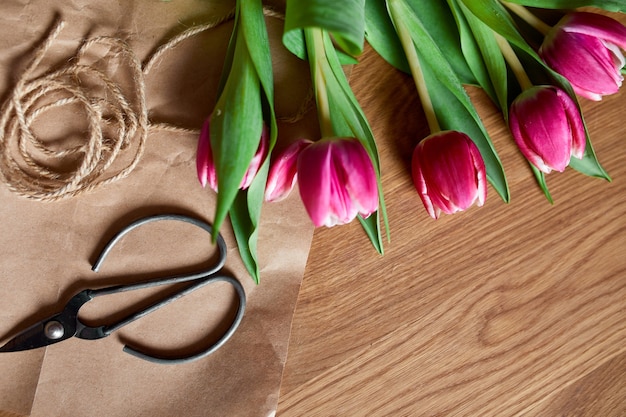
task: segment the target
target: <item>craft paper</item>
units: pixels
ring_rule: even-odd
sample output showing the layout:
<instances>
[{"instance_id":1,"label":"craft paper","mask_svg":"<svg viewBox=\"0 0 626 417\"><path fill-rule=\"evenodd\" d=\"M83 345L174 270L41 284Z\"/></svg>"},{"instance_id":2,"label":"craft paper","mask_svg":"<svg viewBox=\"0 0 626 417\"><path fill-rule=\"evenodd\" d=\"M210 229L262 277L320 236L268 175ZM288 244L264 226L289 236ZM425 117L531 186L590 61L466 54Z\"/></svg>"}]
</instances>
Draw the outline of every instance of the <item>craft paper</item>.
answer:
<instances>
[{"instance_id":1,"label":"craft paper","mask_svg":"<svg viewBox=\"0 0 626 417\"><path fill-rule=\"evenodd\" d=\"M35 321L57 312L76 291L199 270L208 264L215 249L206 233L190 225L173 222L150 223L131 232L115 247L97 274L89 268L108 239L123 226L143 216L164 213L186 214L211 222L214 206L214 192L200 187L195 174L196 133L212 109L232 23L228 22L191 37L162 54L142 80L134 79L126 58L112 47L98 46L83 62L100 69L118 84L134 110L142 110L134 94L135 82L143 81L149 119L145 148L134 170L126 178L56 201L40 201L19 195L6 184L0 184L0 253L0 336L3 342ZM38 350L0 354L0 410L25 416L42 417L65 416L269 416L275 413L293 312L304 269L313 229L295 193L283 202L264 205L259 243L261 285L255 285L242 264L230 227L222 229L229 250L225 272L241 280L249 300L243 321L233 337L215 353L199 361L181 365L161 365L145 362L121 351L125 342L159 352L193 352L211 344L226 328L237 304L233 289L223 283L211 284L97 342L73 339ZM230 1L182 0L164 1L6 0L0 8L0 89L4 103L9 99L36 51L46 40L57 21L65 24L42 58L32 78L77 63L76 52L85 41L106 35L125 42L140 63L145 63L158 47L185 30L224 17L235 5ZM276 68L277 111L281 117L295 114L305 106L310 87L307 66L280 48L281 19L268 17ZM52 109L33 121L33 131L54 149L80 144L91 127L80 103ZM103 324L160 293L152 291L98 298L81 309L81 317L93 324ZM300 121L281 122L280 143L317 134L312 110ZM106 179L133 160L140 130L120 149L120 156L102 176ZM111 100L112 93L86 77L76 82L91 95ZM158 123L192 129L188 133L162 129ZM106 137L115 135L115 123L101 124ZM72 169L72 157L57 164ZM106 110L104 115L115 122L115 114Z\"/></svg>"}]
</instances>

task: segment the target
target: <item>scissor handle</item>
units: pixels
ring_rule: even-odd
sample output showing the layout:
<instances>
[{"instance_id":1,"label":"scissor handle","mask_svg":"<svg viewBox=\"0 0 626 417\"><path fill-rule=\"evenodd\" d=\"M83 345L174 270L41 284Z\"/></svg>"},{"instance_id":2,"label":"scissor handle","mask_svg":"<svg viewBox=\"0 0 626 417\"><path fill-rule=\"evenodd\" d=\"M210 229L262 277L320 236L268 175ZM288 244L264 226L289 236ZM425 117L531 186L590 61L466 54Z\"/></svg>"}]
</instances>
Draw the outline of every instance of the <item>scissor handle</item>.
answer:
<instances>
[{"instance_id":1,"label":"scissor handle","mask_svg":"<svg viewBox=\"0 0 626 417\"><path fill-rule=\"evenodd\" d=\"M158 214L139 219L131 223L118 232L105 246L92 266L93 272L98 272L102 264L112 249L120 239L133 230L143 225L157 221L170 220L180 221L194 225L203 229L212 235L213 231L212 226L205 222L196 218L184 215L176 214ZM176 283L195 279L205 275L208 275L216 272L224 266L226 259L227 248L224 239L219 233L216 240L219 253L218 262L209 269L183 276L187 278L181 280L182 276L174 277ZM128 290L134 290L131 286L127 285ZM119 292L119 289L112 292Z\"/></svg>"},{"instance_id":2,"label":"scissor handle","mask_svg":"<svg viewBox=\"0 0 626 417\"><path fill-rule=\"evenodd\" d=\"M176 293L124 318L118 322L104 326L94 327L86 326L77 319L78 328L75 337L86 339L95 339L104 337L124 326L206 285L219 281L225 281L234 287L237 293L239 303L236 315L229 328L220 339L208 348L198 353L189 356L173 358L169 357L149 354L128 346L124 346L124 351L142 359L163 364L176 364L190 362L206 356L212 353L224 344L233 334L242 320L246 304L246 296L242 285L237 279L216 273L225 265L227 247L222 236L218 233L216 241L219 253L219 258L217 264L207 269L198 272L152 280L132 284L120 285L82 291L83 298L91 299L95 297L158 286L194 281L191 285ZM113 247L121 238L134 229L140 226L151 222L163 220L176 220L192 224L199 227L212 234L212 228L209 224L195 218L183 215L173 214L160 214L140 219L130 224L120 231L107 243L92 268L96 273Z\"/></svg>"},{"instance_id":3,"label":"scissor handle","mask_svg":"<svg viewBox=\"0 0 626 417\"><path fill-rule=\"evenodd\" d=\"M242 320L244 314L246 303L246 298L244 289L239 281L231 277L223 275L211 275L194 283L182 291L177 293L170 299L162 300L166 303L177 299L206 285L219 281L225 281L232 285L235 289L238 295L239 303L235 317L227 331L213 344L207 348L197 353L188 356L172 358L172 357L148 354L140 350L127 345L124 346L123 350L128 353L139 358L156 363L165 364L178 364L191 362L200 359L209 355L218 349L227 342L237 329ZM152 306L145 310L145 314L161 307L162 303L158 303L158 305Z\"/></svg>"}]
</instances>

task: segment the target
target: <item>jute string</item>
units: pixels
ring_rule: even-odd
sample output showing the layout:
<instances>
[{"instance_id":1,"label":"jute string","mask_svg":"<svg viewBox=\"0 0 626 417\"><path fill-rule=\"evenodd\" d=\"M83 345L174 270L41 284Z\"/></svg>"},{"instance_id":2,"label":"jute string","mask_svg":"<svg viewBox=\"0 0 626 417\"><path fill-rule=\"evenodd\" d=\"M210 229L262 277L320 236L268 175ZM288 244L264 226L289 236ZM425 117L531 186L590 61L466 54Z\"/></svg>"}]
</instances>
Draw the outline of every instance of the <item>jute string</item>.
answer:
<instances>
[{"instance_id":1,"label":"jute string","mask_svg":"<svg viewBox=\"0 0 626 417\"><path fill-rule=\"evenodd\" d=\"M142 64L126 42L115 37L101 36L89 39L80 46L75 56L59 69L36 76L32 76L66 23L57 20L48 36L36 50L2 107L0 118L0 174L10 190L28 198L43 201L53 201L87 192L127 177L136 167L143 156L149 132L153 130L165 130L170 132L198 134L198 130L149 121L146 99L146 76L162 56L183 41L233 19L234 10L215 21L190 28L161 46ZM52 141L42 141L34 132L33 124L48 111L65 106L81 106L87 120L86 136L80 144L61 149ZM125 64L131 76L130 95L103 70L92 64L85 63L90 50L98 47L108 48L105 58L117 59ZM284 122L297 122L311 109L313 96L311 91L296 114L280 118ZM283 17L269 8L264 14L277 18Z\"/></svg>"}]
</instances>

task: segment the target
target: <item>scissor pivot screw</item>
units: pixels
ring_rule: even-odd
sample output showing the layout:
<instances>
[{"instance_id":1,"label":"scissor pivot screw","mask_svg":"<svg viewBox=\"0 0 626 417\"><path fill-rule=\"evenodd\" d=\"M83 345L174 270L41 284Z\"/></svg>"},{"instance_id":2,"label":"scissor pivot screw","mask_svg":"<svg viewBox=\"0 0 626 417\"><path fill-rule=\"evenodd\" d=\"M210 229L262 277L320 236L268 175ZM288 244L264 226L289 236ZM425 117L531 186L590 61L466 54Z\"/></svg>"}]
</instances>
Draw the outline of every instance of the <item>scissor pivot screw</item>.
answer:
<instances>
[{"instance_id":1,"label":"scissor pivot screw","mask_svg":"<svg viewBox=\"0 0 626 417\"><path fill-rule=\"evenodd\" d=\"M64 327L60 322L56 321L51 321L45 324L44 330L45 336L50 339L54 340L62 338L64 334Z\"/></svg>"}]
</instances>

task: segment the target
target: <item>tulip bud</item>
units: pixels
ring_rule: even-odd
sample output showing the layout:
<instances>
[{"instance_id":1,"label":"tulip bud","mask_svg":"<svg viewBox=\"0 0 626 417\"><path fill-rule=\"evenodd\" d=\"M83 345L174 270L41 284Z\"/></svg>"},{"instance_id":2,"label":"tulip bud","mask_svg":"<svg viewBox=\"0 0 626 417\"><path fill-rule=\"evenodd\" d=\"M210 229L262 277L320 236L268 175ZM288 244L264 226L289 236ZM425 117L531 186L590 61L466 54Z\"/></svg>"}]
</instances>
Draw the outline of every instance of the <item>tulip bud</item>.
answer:
<instances>
[{"instance_id":1,"label":"tulip bud","mask_svg":"<svg viewBox=\"0 0 626 417\"><path fill-rule=\"evenodd\" d=\"M626 49L626 28L619 22L609 17L594 13L582 12L574 12L563 17L548 33L539 51L540 55L547 65L568 79L577 94L586 98L597 101L601 100L602 96L617 93L623 81L621 70L625 63L622 50Z\"/></svg>"},{"instance_id":2,"label":"tulip bud","mask_svg":"<svg viewBox=\"0 0 626 417\"><path fill-rule=\"evenodd\" d=\"M586 142L586 137L582 120L579 110L571 97L561 89L551 86L536 86L528 89L520 94L512 103L509 115L509 123L512 134L522 154L534 165L540 170L546 173L556 170L562 172L568 164L572 155L580 159L584 153Z\"/></svg>"},{"instance_id":3,"label":"tulip bud","mask_svg":"<svg viewBox=\"0 0 626 417\"><path fill-rule=\"evenodd\" d=\"M429 136L420 142L415 148L412 158L412 175L416 189L429 215L435 219L439 217L441 211L449 214L468 209L477 199L477 205L482 206L486 198L486 174L484 161L478 149L471 139L464 133L456 131L440 131Z\"/></svg>"},{"instance_id":4,"label":"tulip bud","mask_svg":"<svg viewBox=\"0 0 626 417\"><path fill-rule=\"evenodd\" d=\"M196 164L198 178L202 186L206 188L207 182L213 190L217 192L217 177L212 152L210 140L210 116L204 123L199 136L197 149ZM252 182L266 155L269 141L268 136L268 130L264 124L258 149L251 162L246 172L239 188L244 189L248 188Z\"/></svg>"},{"instance_id":5,"label":"tulip bud","mask_svg":"<svg viewBox=\"0 0 626 417\"><path fill-rule=\"evenodd\" d=\"M269 171L265 194L265 201L274 202L282 200L287 197L295 185L297 178L297 164L298 158L302 150L314 142L306 139L300 139L289 146L273 160Z\"/></svg>"},{"instance_id":6,"label":"tulip bud","mask_svg":"<svg viewBox=\"0 0 626 417\"><path fill-rule=\"evenodd\" d=\"M357 139L351 138L327 138L314 143L302 150L298 159L297 167L299 191L306 210L316 227L325 225L329 227L335 225L349 223L359 214L366 217L378 209L378 195L377 178L372 161L367 151Z\"/></svg>"}]
</instances>

